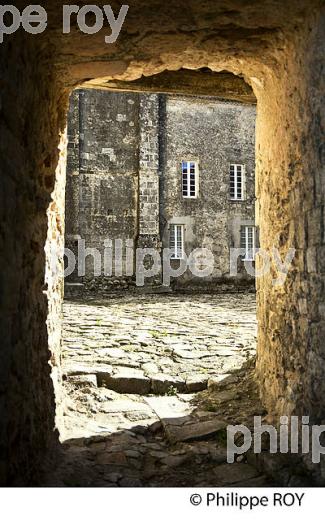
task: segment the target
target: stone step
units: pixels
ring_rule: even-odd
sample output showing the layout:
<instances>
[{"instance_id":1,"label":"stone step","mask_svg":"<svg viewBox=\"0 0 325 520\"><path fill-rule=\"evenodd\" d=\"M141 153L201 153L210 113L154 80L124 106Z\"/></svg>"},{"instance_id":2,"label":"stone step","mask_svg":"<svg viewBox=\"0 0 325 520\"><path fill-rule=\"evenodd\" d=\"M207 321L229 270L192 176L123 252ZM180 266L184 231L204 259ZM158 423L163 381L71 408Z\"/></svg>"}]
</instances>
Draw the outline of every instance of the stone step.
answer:
<instances>
[{"instance_id":1,"label":"stone step","mask_svg":"<svg viewBox=\"0 0 325 520\"><path fill-rule=\"evenodd\" d=\"M181 378L165 374L158 373L147 375L140 369L120 366L116 367L101 364L95 365L77 364L67 365L64 372L64 377L70 382L74 384L79 381L76 377L84 377L85 384L92 378L92 386L94 383L93 378L99 387L103 386L120 394L130 394L147 395L151 394L160 395L165 395L169 393L195 393L206 389L208 384L208 376L198 375L194 375L185 380Z\"/></svg>"},{"instance_id":2,"label":"stone step","mask_svg":"<svg viewBox=\"0 0 325 520\"><path fill-rule=\"evenodd\" d=\"M153 394L158 395L164 395L170 393L192 393L207 389L208 377L204 377L200 376L189 378L186 381L181 378L167 375L159 373L146 376L142 370L124 367L120 367L112 373L109 370L105 372L97 372L97 378L98 386L104 386L119 393L123 393L145 395Z\"/></svg>"}]
</instances>

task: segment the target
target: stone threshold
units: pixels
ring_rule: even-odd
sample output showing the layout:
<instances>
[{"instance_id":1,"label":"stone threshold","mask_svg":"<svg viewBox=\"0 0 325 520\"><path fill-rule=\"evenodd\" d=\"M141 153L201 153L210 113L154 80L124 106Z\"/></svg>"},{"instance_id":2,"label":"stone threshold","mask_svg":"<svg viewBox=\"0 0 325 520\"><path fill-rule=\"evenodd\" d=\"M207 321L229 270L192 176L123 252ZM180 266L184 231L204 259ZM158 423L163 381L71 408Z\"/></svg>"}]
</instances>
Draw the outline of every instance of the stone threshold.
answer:
<instances>
[{"instance_id":1,"label":"stone threshold","mask_svg":"<svg viewBox=\"0 0 325 520\"><path fill-rule=\"evenodd\" d=\"M181 393L195 393L207 389L210 377L200 374L189 377L185 380L177 377L173 377L159 373L148 376L144 375L141 370L120 367L113 372L113 367L108 366L88 367L75 367L65 372L64 377L66 381L78 386L90 385L94 387L103 387L121 394L125 394L150 395L150 394L161 395Z\"/></svg>"}]
</instances>

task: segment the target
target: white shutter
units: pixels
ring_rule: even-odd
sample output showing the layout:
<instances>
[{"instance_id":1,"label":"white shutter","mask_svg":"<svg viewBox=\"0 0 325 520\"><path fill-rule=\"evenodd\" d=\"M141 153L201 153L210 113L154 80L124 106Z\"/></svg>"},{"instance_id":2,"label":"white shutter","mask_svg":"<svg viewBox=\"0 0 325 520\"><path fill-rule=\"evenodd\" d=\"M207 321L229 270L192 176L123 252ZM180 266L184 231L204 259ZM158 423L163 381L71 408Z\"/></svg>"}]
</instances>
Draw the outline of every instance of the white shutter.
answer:
<instances>
[{"instance_id":1,"label":"white shutter","mask_svg":"<svg viewBox=\"0 0 325 520\"><path fill-rule=\"evenodd\" d=\"M178 259L182 259L184 255L184 226L177 224L170 224L170 234L169 247L171 251L171 258Z\"/></svg>"}]
</instances>

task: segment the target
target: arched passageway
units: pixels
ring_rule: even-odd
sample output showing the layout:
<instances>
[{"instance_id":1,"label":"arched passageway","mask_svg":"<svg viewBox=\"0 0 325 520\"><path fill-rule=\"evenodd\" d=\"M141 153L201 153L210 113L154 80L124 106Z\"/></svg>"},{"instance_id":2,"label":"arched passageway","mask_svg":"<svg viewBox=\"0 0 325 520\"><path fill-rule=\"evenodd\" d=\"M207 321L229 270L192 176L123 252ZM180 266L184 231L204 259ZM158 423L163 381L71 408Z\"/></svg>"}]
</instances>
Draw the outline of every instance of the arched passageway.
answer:
<instances>
[{"instance_id":1,"label":"arched passageway","mask_svg":"<svg viewBox=\"0 0 325 520\"><path fill-rule=\"evenodd\" d=\"M262 401L274 419L281 414L309 415L314 422L324 415L324 367L323 356L324 304L323 300L324 266L324 148L322 134L324 130L323 75L324 14L320 1L293 3L271 0L251 5L230 1L221 6L213 2L181 2L172 7L159 2L130 2L130 12L119 40L111 47L104 43L104 30L91 37L80 34L75 28L69 37L61 33L61 13L56 2L48 2L49 28L44 35L36 38L20 32L0 46L2 79L1 162L1 315L2 349L0 375L1 394L0 477L2 482L26 483L37 476L45 455L52 453L56 443L54 386L56 387L57 425L60 421L60 331L59 322L62 291L61 265L48 265L44 286L45 244L48 258L53 254L60 260L64 229L64 131L69 91L78 85L97 86L109 81L127 82L169 70L210 68L214 72L225 71L242 76L252 88L258 103L257 130L257 192L261 245L267 251L275 246L284 257L289 247L296 249L294 265L282 287L273 284L273 270L258 283L258 303L259 331L257 369Z\"/></svg>"}]
</instances>

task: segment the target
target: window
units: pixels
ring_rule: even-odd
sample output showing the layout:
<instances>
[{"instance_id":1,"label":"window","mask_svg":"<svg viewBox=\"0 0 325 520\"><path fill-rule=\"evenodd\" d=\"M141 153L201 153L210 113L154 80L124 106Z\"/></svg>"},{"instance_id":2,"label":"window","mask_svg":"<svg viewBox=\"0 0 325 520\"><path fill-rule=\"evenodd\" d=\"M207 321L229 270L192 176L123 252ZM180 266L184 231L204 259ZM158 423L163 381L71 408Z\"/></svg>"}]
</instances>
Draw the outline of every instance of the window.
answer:
<instances>
[{"instance_id":1,"label":"window","mask_svg":"<svg viewBox=\"0 0 325 520\"><path fill-rule=\"evenodd\" d=\"M198 193L198 166L196 162L182 161L182 193L184 198L196 198Z\"/></svg>"},{"instance_id":2,"label":"window","mask_svg":"<svg viewBox=\"0 0 325 520\"><path fill-rule=\"evenodd\" d=\"M244 200L244 166L239 164L230 164L230 196L231 200Z\"/></svg>"},{"instance_id":3,"label":"window","mask_svg":"<svg viewBox=\"0 0 325 520\"><path fill-rule=\"evenodd\" d=\"M172 253L170 258L177 259L183 259L184 253L184 225L174 224L170 224L170 236L169 247Z\"/></svg>"},{"instance_id":4,"label":"window","mask_svg":"<svg viewBox=\"0 0 325 520\"><path fill-rule=\"evenodd\" d=\"M240 245L241 249L245 250L245 254L243 258L245 260L254 260L256 251L256 230L255 226L242 226L241 228Z\"/></svg>"}]
</instances>

